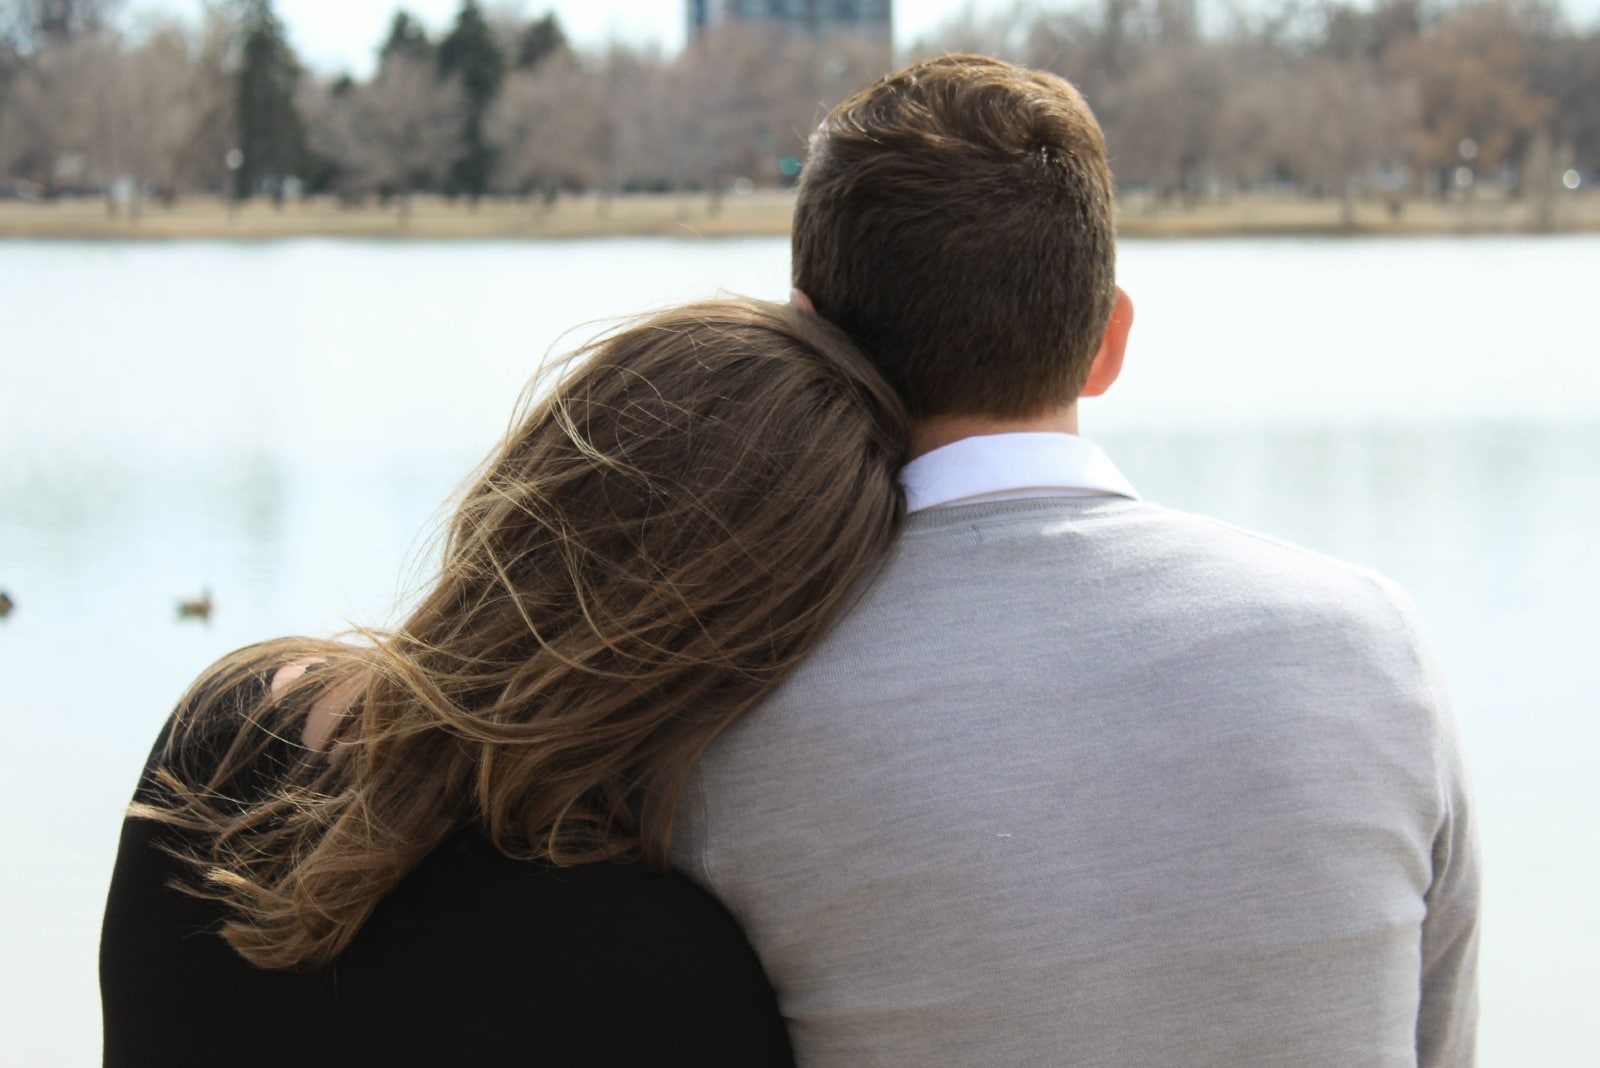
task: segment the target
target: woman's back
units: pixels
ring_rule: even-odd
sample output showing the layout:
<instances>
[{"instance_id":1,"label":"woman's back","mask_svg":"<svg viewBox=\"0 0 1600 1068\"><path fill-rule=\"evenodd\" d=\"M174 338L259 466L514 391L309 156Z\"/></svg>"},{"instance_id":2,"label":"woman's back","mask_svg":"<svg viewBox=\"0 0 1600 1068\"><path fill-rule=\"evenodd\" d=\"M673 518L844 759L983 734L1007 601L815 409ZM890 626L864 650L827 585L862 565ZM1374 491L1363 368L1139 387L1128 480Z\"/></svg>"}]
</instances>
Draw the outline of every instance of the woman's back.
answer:
<instances>
[{"instance_id":1,"label":"woman's back","mask_svg":"<svg viewBox=\"0 0 1600 1068\"><path fill-rule=\"evenodd\" d=\"M741 932L719 904L682 878L633 865L605 863L564 868L507 858L476 828L462 828L433 851L382 900L346 951L328 966L270 971L250 964L218 935L224 908L171 886L193 882L193 869L167 854L162 845L186 845L182 832L150 820L129 819L124 827L102 933L101 970L106 1065L262 1064L495 1063L513 1059L539 1065L791 1065L788 1042L770 986ZM136 797L148 803L161 791L150 773L167 746L165 731ZM217 759L221 754L187 753L185 763ZM240 693L233 703L242 709L260 694Z\"/></svg>"}]
</instances>

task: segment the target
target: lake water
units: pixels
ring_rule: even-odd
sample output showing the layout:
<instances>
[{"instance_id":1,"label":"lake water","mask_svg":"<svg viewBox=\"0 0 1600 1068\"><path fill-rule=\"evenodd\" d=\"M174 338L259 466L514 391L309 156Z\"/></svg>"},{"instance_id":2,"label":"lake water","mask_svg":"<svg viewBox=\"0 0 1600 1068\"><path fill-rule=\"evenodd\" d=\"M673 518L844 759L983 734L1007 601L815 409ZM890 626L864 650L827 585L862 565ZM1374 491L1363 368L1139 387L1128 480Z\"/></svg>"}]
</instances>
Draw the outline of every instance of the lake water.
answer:
<instances>
[{"instance_id":1,"label":"lake water","mask_svg":"<svg viewBox=\"0 0 1600 1068\"><path fill-rule=\"evenodd\" d=\"M389 620L398 593L427 570L427 536L440 501L503 430L519 388L566 331L581 323L724 290L781 298L786 291L785 241L616 240L542 244L0 244L0 582L19 606L0 626L0 709L10 741L0 761L0 1065L89 1065L98 1059L96 935L121 812L146 748L185 683L216 655L256 639ZM1488 868L1481 1047L1485 1065L1589 1065L1600 921L1590 899L1600 879L1600 687L1594 667L1600 576L1600 236L1522 239L1124 243L1119 274L1139 308L1126 375L1109 397L1085 406L1085 433L1103 443L1147 498L1246 524L1383 570L1412 589L1451 674L1477 785ZM210 626L175 621L174 603L207 587L218 605Z\"/></svg>"}]
</instances>

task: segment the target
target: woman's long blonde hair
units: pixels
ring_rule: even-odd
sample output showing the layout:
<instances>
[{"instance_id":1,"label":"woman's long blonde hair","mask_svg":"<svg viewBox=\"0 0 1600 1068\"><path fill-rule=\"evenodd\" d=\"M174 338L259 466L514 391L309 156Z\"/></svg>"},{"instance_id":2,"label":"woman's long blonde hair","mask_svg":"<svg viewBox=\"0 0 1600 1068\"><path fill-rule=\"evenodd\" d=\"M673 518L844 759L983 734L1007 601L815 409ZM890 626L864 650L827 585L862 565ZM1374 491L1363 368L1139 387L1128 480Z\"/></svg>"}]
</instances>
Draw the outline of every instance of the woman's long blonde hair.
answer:
<instances>
[{"instance_id":1,"label":"woman's long blonde hair","mask_svg":"<svg viewBox=\"0 0 1600 1068\"><path fill-rule=\"evenodd\" d=\"M158 800L135 805L135 814L188 831L196 892L220 901L230 913L222 936L248 960L268 969L328 962L345 948L385 893L451 833L476 822L505 853L564 865L617 858L666 865L676 800L693 763L719 732L768 693L823 635L892 544L905 514L896 476L906 445L905 412L892 390L841 334L813 315L750 300L701 303L647 317L579 352L560 382L529 410L466 488L448 531L440 575L403 626L353 643L286 638L225 657L193 686L177 719L156 784ZM343 687L357 696L323 748L294 745L259 797L240 789L283 738L299 740L308 704ZM308 657L324 666L240 709L227 695ZM227 731L200 767L188 756Z\"/></svg>"}]
</instances>

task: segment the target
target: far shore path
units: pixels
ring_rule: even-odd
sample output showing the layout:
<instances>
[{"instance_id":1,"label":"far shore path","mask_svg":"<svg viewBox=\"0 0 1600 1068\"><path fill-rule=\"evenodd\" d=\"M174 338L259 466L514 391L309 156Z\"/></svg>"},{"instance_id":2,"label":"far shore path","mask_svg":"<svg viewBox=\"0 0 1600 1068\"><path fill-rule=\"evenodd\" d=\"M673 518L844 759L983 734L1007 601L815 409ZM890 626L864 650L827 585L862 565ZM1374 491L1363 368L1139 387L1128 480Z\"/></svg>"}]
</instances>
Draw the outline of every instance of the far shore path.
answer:
<instances>
[{"instance_id":1,"label":"far shore path","mask_svg":"<svg viewBox=\"0 0 1600 1068\"><path fill-rule=\"evenodd\" d=\"M64 200L48 204L14 200L0 201L0 239L160 240L165 239L257 240L308 237L379 239L564 239L615 236L739 237L788 235L793 204L792 192L762 191L728 195L715 204L705 194L564 197L548 208L530 200L491 199L474 206L431 197L415 197L404 215L395 204L346 206L326 197L276 207L262 198L237 207L215 198L188 198L171 208L148 202L134 218L124 208L113 215L101 199ZM1308 236L1565 232L1600 232L1600 189L1558 192L1543 205L1486 192L1469 201L1405 200L1395 213L1382 199L1357 200L1353 227L1343 224L1338 199L1254 194L1207 200L1191 206L1156 202L1137 193L1120 199L1119 234L1124 237Z\"/></svg>"}]
</instances>

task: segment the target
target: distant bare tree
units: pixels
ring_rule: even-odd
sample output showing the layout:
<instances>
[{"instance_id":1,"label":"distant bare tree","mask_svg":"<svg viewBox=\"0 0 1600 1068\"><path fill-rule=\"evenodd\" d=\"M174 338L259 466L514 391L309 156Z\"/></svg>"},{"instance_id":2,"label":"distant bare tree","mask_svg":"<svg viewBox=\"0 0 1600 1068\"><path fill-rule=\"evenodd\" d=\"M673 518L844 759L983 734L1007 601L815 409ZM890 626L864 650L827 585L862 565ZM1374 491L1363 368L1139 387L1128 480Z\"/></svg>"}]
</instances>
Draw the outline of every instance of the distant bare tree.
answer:
<instances>
[{"instance_id":1,"label":"distant bare tree","mask_svg":"<svg viewBox=\"0 0 1600 1068\"><path fill-rule=\"evenodd\" d=\"M1341 202L1341 221L1346 227L1354 224L1354 196L1363 185L1371 186L1380 169L1397 170L1406 158L1406 134L1416 121L1416 99L1409 87L1383 78L1375 63L1365 59L1338 61L1328 56L1310 58L1288 111L1294 124L1288 131L1293 149L1292 160L1300 177L1318 190L1335 190Z\"/></svg>"},{"instance_id":2,"label":"distant bare tree","mask_svg":"<svg viewBox=\"0 0 1600 1068\"><path fill-rule=\"evenodd\" d=\"M785 33L768 26L731 26L703 36L681 55L671 71L670 102L660 121L673 132L666 142L673 188L703 190L711 196L713 211L732 182L745 178L764 185L783 181L782 160L803 156L806 142L817 123L832 105L892 70L893 59L886 42L850 33L811 35Z\"/></svg>"},{"instance_id":3,"label":"distant bare tree","mask_svg":"<svg viewBox=\"0 0 1600 1068\"><path fill-rule=\"evenodd\" d=\"M300 103L307 111L313 148L337 162L351 190L397 196L400 222L409 219L410 197L416 189L433 187L442 180L456 154L465 104L460 88L453 80L440 81L431 63L393 55L370 82L338 97L323 90Z\"/></svg>"},{"instance_id":4,"label":"distant bare tree","mask_svg":"<svg viewBox=\"0 0 1600 1068\"><path fill-rule=\"evenodd\" d=\"M230 149L236 147L235 114L236 97L233 64L233 44L237 33L236 14L221 0L206 0L199 30L189 49L190 59L186 109L191 120L186 137L178 144L164 180L169 196L189 189L226 190L230 173L225 162Z\"/></svg>"},{"instance_id":5,"label":"distant bare tree","mask_svg":"<svg viewBox=\"0 0 1600 1068\"><path fill-rule=\"evenodd\" d=\"M1197 195L1203 174L1215 161L1220 121L1231 82L1221 50L1188 43L1164 45L1124 79L1108 88L1117 122L1110 130L1119 180L1147 182L1157 194L1181 193L1187 201Z\"/></svg>"},{"instance_id":6,"label":"distant bare tree","mask_svg":"<svg viewBox=\"0 0 1600 1068\"><path fill-rule=\"evenodd\" d=\"M1527 198L1531 211L1531 226L1537 232L1548 232L1554 228L1558 190L1563 189L1562 176L1574 160L1570 145L1556 145L1547 131L1540 131L1533 139L1523 158L1520 176L1521 193Z\"/></svg>"},{"instance_id":7,"label":"distant bare tree","mask_svg":"<svg viewBox=\"0 0 1600 1068\"><path fill-rule=\"evenodd\" d=\"M191 169L213 168L225 152L219 143L218 132L226 130L231 92L214 53L208 54L205 38L194 43L178 27L169 25L150 33L138 46L121 52L105 68L100 83L98 158L105 177L125 181L132 199L127 208L136 217L141 211L144 192L154 186L169 200L186 185ZM201 159L204 145L210 148L210 160Z\"/></svg>"},{"instance_id":8,"label":"distant bare tree","mask_svg":"<svg viewBox=\"0 0 1600 1068\"><path fill-rule=\"evenodd\" d=\"M97 35L57 44L32 57L10 87L4 111L0 113L0 167L34 182L48 200L63 190L95 186L89 151L100 125L99 110L106 67L117 56L109 41Z\"/></svg>"},{"instance_id":9,"label":"distant bare tree","mask_svg":"<svg viewBox=\"0 0 1600 1068\"><path fill-rule=\"evenodd\" d=\"M601 157L603 85L597 76L583 68L572 54L564 51L551 56L532 69L512 72L499 98L486 117L486 137L498 149L497 188L515 193L537 192L547 208L562 189L585 189L601 180L604 168Z\"/></svg>"},{"instance_id":10,"label":"distant bare tree","mask_svg":"<svg viewBox=\"0 0 1600 1068\"><path fill-rule=\"evenodd\" d=\"M109 31L80 33L39 50L14 78L0 122L0 171L32 178L49 197L62 189L103 189L109 195L116 185L131 193L130 211L138 212L143 191L153 186L168 198L200 181L215 185L228 145L231 76L227 68L230 27L215 6L209 9L197 36L174 24L154 24L133 45Z\"/></svg>"},{"instance_id":11,"label":"distant bare tree","mask_svg":"<svg viewBox=\"0 0 1600 1068\"><path fill-rule=\"evenodd\" d=\"M1568 34L1553 35L1538 42L1530 71L1532 89L1554 105L1550 121L1551 134L1555 142L1571 146L1577 166L1591 173L1600 172L1600 25L1595 25L1586 35Z\"/></svg>"},{"instance_id":12,"label":"distant bare tree","mask_svg":"<svg viewBox=\"0 0 1600 1068\"><path fill-rule=\"evenodd\" d=\"M1420 110L1413 137L1417 165L1434 173L1440 195L1448 193L1450 172L1461 165L1480 175L1491 175L1516 160L1534 134L1543 128L1553 109L1551 102L1533 92L1526 78L1532 46L1517 9L1509 4L1483 3L1448 11L1429 31L1394 50L1389 60L1396 76L1411 83Z\"/></svg>"},{"instance_id":13,"label":"distant bare tree","mask_svg":"<svg viewBox=\"0 0 1600 1068\"><path fill-rule=\"evenodd\" d=\"M736 178L763 176L762 157L773 157L777 143L773 129L788 124L777 111L807 89L803 76L815 61L808 38L765 26L731 26L702 36L680 59L677 92L680 103L675 141L681 148L673 167L675 186L690 185L710 192L714 210L727 186ZM771 159L772 178L776 178L776 158Z\"/></svg>"},{"instance_id":14,"label":"distant bare tree","mask_svg":"<svg viewBox=\"0 0 1600 1068\"><path fill-rule=\"evenodd\" d=\"M658 53L613 42L597 60L598 85L596 99L598 118L595 149L599 170L601 195L596 209L602 213L609 211L610 199L631 184L661 180L659 140L666 78L664 65Z\"/></svg>"},{"instance_id":15,"label":"distant bare tree","mask_svg":"<svg viewBox=\"0 0 1600 1068\"><path fill-rule=\"evenodd\" d=\"M1222 153L1231 163L1235 174L1248 181L1287 180L1317 194L1332 193L1340 198L1342 224L1354 225L1354 197L1386 168L1397 168L1404 160L1406 131L1415 114L1406 88L1385 82L1366 58L1342 60L1319 54L1246 82L1230 99L1224 118Z\"/></svg>"}]
</instances>

